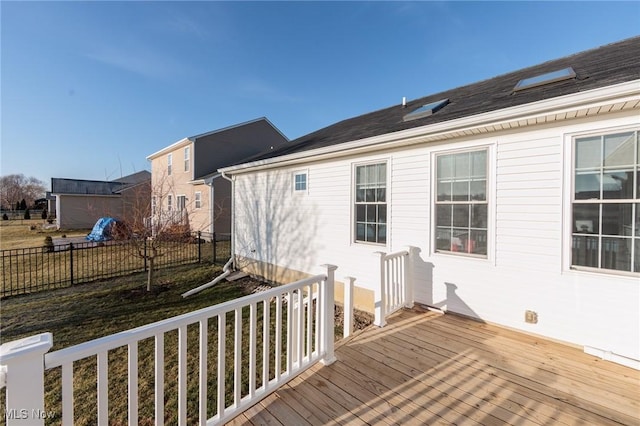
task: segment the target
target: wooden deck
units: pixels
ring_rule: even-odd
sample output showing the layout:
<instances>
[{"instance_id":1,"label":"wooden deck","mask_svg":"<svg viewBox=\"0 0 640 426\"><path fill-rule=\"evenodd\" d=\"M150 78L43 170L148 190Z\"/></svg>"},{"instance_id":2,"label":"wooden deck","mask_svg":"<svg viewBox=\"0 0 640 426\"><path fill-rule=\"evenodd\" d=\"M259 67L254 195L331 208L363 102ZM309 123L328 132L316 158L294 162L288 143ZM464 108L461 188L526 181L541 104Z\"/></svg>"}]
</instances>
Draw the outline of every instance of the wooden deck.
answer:
<instances>
[{"instance_id":1,"label":"wooden deck","mask_svg":"<svg viewBox=\"0 0 640 426\"><path fill-rule=\"evenodd\" d=\"M338 361L329 366L315 366L234 420L232 424L276 425L335 424L409 424L558 425L640 425L640 372L587 355L579 349L456 316L414 310L396 313L384 329L371 328L340 345L336 351Z\"/></svg>"}]
</instances>

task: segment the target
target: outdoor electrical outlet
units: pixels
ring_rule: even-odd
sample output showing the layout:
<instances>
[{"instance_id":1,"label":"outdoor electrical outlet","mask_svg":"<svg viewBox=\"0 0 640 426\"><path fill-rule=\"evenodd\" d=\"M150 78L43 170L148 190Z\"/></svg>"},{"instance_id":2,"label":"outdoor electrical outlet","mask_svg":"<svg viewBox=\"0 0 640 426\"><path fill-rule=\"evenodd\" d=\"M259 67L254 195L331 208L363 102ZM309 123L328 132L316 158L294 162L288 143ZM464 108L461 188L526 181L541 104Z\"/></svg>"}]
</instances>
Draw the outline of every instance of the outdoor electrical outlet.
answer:
<instances>
[{"instance_id":1,"label":"outdoor electrical outlet","mask_svg":"<svg viewBox=\"0 0 640 426\"><path fill-rule=\"evenodd\" d=\"M530 310L526 310L525 313L525 322L535 324L538 322L538 314L535 312Z\"/></svg>"}]
</instances>

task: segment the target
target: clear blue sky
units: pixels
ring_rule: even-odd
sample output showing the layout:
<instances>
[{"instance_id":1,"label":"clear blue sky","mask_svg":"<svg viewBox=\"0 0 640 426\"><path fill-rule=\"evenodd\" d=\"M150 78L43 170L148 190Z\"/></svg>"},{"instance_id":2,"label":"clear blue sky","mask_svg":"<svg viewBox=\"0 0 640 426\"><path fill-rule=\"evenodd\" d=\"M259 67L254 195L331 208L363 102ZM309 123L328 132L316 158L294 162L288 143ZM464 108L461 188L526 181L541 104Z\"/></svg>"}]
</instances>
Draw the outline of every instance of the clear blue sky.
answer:
<instances>
[{"instance_id":1,"label":"clear blue sky","mask_svg":"<svg viewBox=\"0 0 640 426\"><path fill-rule=\"evenodd\" d=\"M115 178L149 168L146 156L185 137L267 116L290 140L346 118L400 103L403 96L412 99L477 81L640 34L640 2L165 2L1 2L1 175L20 173L38 178L49 187L51 176L99 180Z\"/></svg>"}]
</instances>

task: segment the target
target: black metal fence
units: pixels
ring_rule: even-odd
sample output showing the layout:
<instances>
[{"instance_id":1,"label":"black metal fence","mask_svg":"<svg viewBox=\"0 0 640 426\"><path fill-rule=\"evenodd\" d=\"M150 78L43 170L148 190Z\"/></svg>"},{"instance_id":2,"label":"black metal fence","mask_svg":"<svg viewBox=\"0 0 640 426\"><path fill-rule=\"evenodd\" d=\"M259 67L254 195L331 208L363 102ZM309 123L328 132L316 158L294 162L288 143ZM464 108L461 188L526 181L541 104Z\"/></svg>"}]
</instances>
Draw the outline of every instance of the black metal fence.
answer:
<instances>
[{"instance_id":1,"label":"black metal fence","mask_svg":"<svg viewBox=\"0 0 640 426\"><path fill-rule=\"evenodd\" d=\"M145 240L108 241L103 243L87 242L66 243L64 239L58 239L53 245L29 248L4 250L0 251L0 273L1 277L0 298L15 295L66 287L84 283L147 271L149 266L148 259L155 247L158 254L154 260L154 269L200 262L223 263L231 256L230 236L198 232L176 240L167 239L152 245Z\"/></svg>"}]
</instances>

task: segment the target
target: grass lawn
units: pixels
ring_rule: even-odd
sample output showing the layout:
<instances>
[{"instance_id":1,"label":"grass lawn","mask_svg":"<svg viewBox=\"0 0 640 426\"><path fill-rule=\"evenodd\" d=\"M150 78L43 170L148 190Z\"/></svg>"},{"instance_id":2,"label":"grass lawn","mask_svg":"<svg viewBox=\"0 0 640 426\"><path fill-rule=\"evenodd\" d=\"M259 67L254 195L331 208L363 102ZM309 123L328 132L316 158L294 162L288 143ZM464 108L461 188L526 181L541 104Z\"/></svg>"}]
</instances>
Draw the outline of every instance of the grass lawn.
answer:
<instances>
[{"instance_id":1,"label":"grass lawn","mask_svg":"<svg viewBox=\"0 0 640 426\"><path fill-rule=\"evenodd\" d=\"M181 293L209 281L220 272L220 267L208 265L192 265L157 271L157 285L150 294L145 291L145 273L63 289L7 298L0 302L0 341L5 342L49 331L53 333L54 351L70 346L243 296L250 290L252 284L241 280L233 283L224 282L199 294L183 299ZM95 424L95 357L74 363L75 424ZM126 424L126 347L109 352L109 393L110 415L116 424ZM149 422L153 412L153 342L148 339L139 344L140 409L141 425ZM177 409L175 381L177 370L176 362L177 332L165 334L166 386L166 421L172 424ZM60 413L59 370L46 372L46 409ZM197 355L197 327L190 327L188 331L190 345ZM197 413L197 397L190 392L189 413ZM197 358L190 353L190 371L196 371L191 375L197 379ZM0 394L0 413L4 413L4 390ZM47 420L49 425L59 423L60 417Z\"/></svg>"},{"instance_id":2,"label":"grass lawn","mask_svg":"<svg viewBox=\"0 0 640 426\"><path fill-rule=\"evenodd\" d=\"M87 229L83 230L66 230L44 229L43 226L47 222L41 219L22 220L0 220L0 250L35 247L40 247L44 245L44 240L47 235L53 238L60 237L64 235L68 237L85 236L91 231Z\"/></svg>"}]
</instances>

